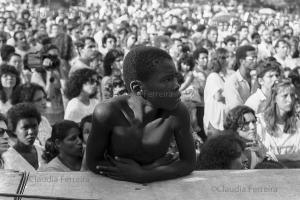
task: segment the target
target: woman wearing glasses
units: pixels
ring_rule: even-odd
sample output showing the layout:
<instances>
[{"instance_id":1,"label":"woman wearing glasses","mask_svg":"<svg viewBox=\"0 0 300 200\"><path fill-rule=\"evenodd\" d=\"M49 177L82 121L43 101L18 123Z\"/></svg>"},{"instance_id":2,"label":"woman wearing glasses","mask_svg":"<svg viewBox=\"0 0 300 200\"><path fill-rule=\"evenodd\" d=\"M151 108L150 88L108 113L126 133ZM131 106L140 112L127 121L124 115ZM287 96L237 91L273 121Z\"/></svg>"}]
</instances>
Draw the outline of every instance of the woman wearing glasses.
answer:
<instances>
[{"instance_id":1,"label":"woman wearing glasses","mask_svg":"<svg viewBox=\"0 0 300 200\"><path fill-rule=\"evenodd\" d=\"M272 90L271 95L264 112L258 115L258 128L257 126L258 133L261 138L263 143L267 150L275 154L278 160L284 164L289 167L300 167L300 121L297 110L295 87L289 79L280 79L274 86Z\"/></svg>"},{"instance_id":2,"label":"woman wearing glasses","mask_svg":"<svg viewBox=\"0 0 300 200\"><path fill-rule=\"evenodd\" d=\"M3 153L7 151L7 150L10 146L9 134L7 133L9 132L7 126L7 120L4 115L0 114L0 168L1 170L4 166L4 165L3 161L1 157Z\"/></svg>"},{"instance_id":3,"label":"woman wearing glasses","mask_svg":"<svg viewBox=\"0 0 300 200\"><path fill-rule=\"evenodd\" d=\"M12 105L15 105L19 103L32 103L37 109L41 114L41 121L39 125L39 129L37 137L35 143L43 148L44 148L46 140L51 136L51 133L52 129L50 124L48 120L44 115L46 111L47 106L46 93L43 88L43 87L37 84L33 83L26 83L21 85L16 88L12 95Z\"/></svg>"},{"instance_id":4,"label":"woman wearing glasses","mask_svg":"<svg viewBox=\"0 0 300 200\"><path fill-rule=\"evenodd\" d=\"M65 112L64 119L74 121L78 123L86 116L92 114L95 107L99 101L95 97L97 93L97 88L99 84L97 72L91 69L86 68L82 69L79 69L74 72L69 79L66 85L66 89L65 93L68 99L70 100L67 105Z\"/></svg>"},{"instance_id":5,"label":"woman wearing glasses","mask_svg":"<svg viewBox=\"0 0 300 200\"><path fill-rule=\"evenodd\" d=\"M267 157L276 161L276 157L272 154L267 156L267 150L262 143L259 138L257 134L257 128L256 123L257 121L254 110L249 107L244 105L240 105L230 110L227 115L225 120L224 127L227 130L232 130L238 134L244 141L246 145L245 153L248 159L248 168L254 169L257 164L263 161Z\"/></svg>"}]
</instances>

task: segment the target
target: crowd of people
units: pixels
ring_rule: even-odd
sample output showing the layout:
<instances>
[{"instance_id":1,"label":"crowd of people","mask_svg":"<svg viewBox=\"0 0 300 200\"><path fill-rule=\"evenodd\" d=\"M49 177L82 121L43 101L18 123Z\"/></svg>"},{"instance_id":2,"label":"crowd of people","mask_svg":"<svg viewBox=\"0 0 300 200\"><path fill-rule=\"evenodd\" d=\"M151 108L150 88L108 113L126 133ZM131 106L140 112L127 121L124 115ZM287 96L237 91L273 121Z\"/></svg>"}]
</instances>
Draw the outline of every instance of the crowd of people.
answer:
<instances>
[{"instance_id":1,"label":"crowd of people","mask_svg":"<svg viewBox=\"0 0 300 200\"><path fill-rule=\"evenodd\" d=\"M167 7L160 5L158 1L116 1L102 0L99 4L53 11L30 3L19 4L11 1L2 2L0 12L0 53L1 57L0 72L0 144L1 168L22 171L83 171L87 170L119 180L138 182L149 182L174 178L189 174L194 170L294 168L300 167L300 31L299 15L266 9L247 9L235 1L201 4L169 3Z\"/></svg>"}]
</instances>

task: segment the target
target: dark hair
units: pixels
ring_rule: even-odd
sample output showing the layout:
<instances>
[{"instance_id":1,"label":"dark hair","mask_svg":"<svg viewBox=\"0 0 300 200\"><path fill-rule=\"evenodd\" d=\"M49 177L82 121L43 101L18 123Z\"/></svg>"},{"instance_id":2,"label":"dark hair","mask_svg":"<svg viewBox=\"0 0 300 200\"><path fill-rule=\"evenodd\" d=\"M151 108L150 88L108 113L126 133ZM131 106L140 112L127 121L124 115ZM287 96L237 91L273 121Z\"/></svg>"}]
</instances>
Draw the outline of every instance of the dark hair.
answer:
<instances>
[{"instance_id":1,"label":"dark hair","mask_svg":"<svg viewBox=\"0 0 300 200\"><path fill-rule=\"evenodd\" d=\"M177 63L177 65L178 71L182 71L182 69L181 65L184 64L188 65L190 67L189 71L192 71L195 65L194 60L192 55L188 54L183 54L179 59Z\"/></svg>"},{"instance_id":2,"label":"dark hair","mask_svg":"<svg viewBox=\"0 0 300 200\"><path fill-rule=\"evenodd\" d=\"M227 49L223 48L218 48L212 56L210 64L210 67L209 68L214 72L218 73L226 66L222 66L221 63L222 63L221 60L225 56L229 56L227 55L228 53Z\"/></svg>"},{"instance_id":3,"label":"dark hair","mask_svg":"<svg viewBox=\"0 0 300 200\"><path fill-rule=\"evenodd\" d=\"M239 105L230 110L227 115L225 119L224 125L224 129L229 130L237 131L238 129L238 128L242 127L245 123L245 121L244 114L251 113L255 116L255 111L251 108L247 106L243 105Z\"/></svg>"},{"instance_id":4,"label":"dark hair","mask_svg":"<svg viewBox=\"0 0 300 200\"><path fill-rule=\"evenodd\" d=\"M236 38L233 36L228 36L224 38L224 44L227 45L229 41L230 42L236 43Z\"/></svg>"},{"instance_id":5,"label":"dark hair","mask_svg":"<svg viewBox=\"0 0 300 200\"><path fill-rule=\"evenodd\" d=\"M289 42L288 42L282 38L281 38L276 41L278 42L276 42L274 47L277 48L278 47L280 43L284 43L288 45L289 46L290 46Z\"/></svg>"},{"instance_id":6,"label":"dark hair","mask_svg":"<svg viewBox=\"0 0 300 200\"><path fill-rule=\"evenodd\" d=\"M104 72L104 76L110 76L112 73L112 68L111 68L113 63L114 63L117 58L125 56L124 55L124 54L121 50L117 49L112 49L108 51L104 58L103 63Z\"/></svg>"},{"instance_id":7,"label":"dark hair","mask_svg":"<svg viewBox=\"0 0 300 200\"><path fill-rule=\"evenodd\" d=\"M28 103L32 103L33 101L34 95L35 95L37 91L42 91L45 95L46 97L46 93L43 88L43 87L37 84L33 83L24 83L26 84L22 84L17 87L16 88L13 92L12 94L11 101L12 105L18 104L19 103L23 103L27 102Z\"/></svg>"},{"instance_id":8,"label":"dark hair","mask_svg":"<svg viewBox=\"0 0 300 200\"><path fill-rule=\"evenodd\" d=\"M3 38L4 42L3 40L4 45L6 43L8 38L7 34L3 31L0 31L0 38Z\"/></svg>"},{"instance_id":9,"label":"dark hair","mask_svg":"<svg viewBox=\"0 0 300 200\"><path fill-rule=\"evenodd\" d=\"M46 161L46 162L50 162L54 157L58 156L60 152L55 143L56 140L62 141L68 136L69 130L73 128L78 128L76 129L80 130L79 125L73 121L67 120L63 120L63 121L55 123L52 127L52 131L51 136L49 139L48 138L45 144L45 148L44 152L42 156Z\"/></svg>"},{"instance_id":10,"label":"dark hair","mask_svg":"<svg viewBox=\"0 0 300 200\"><path fill-rule=\"evenodd\" d=\"M236 53L236 65L238 65L234 68L238 69L240 65L240 61L241 59L245 59L247 56L247 52L251 51L255 51L256 50L253 46L249 45L243 45L245 46L241 46L237 48Z\"/></svg>"},{"instance_id":11,"label":"dark hair","mask_svg":"<svg viewBox=\"0 0 300 200\"><path fill-rule=\"evenodd\" d=\"M123 75L125 83L126 89L130 92L131 92L130 87L130 83L135 80L146 81L151 77L156 70L156 69L153 62L160 60L169 59L167 60L172 60L172 57L165 51L161 49L155 47L145 46L140 46L132 49L126 56L123 62Z\"/></svg>"},{"instance_id":12,"label":"dark hair","mask_svg":"<svg viewBox=\"0 0 300 200\"><path fill-rule=\"evenodd\" d=\"M117 38L112 34L110 33L108 33L104 35L102 39L102 45L105 49L106 45L105 47L107 40L107 39L112 38L115 42L116 43L117 42Z\"/></svg>"},{"instance_id":13,"label":"dark hair","mask_svg":"<svg viewBox=\"0 0 300 200\"><path fill-rule=\"evenodd\" d=\"M21 58L22 58L20 54L16 53L11 53L8 57L8 63L13 56L17 56Z\"/></svg>"},{"instance_id":14,"label":"dark hair","mask_svg":"<svg viewBox=\"0 0 300 200\"><path fill-rule=\"evenodd\" d=\"M218 32L218 28L215 26L209 26L207 29L207 34L209 34L213 31L214 31Z\"/></svg>"},{"instance_id":15,"label":"dark hair","mask_svg":"<svg viewBox=\"0 0 300 200\"><path fill-rule=\"evenodd\" d=\"M1 49L1 57L3 61L8 62L9 60L10 55L14 53L15 53L15 48L13 46L7 45L3 45Z\"/></svg>"},{"instance_id":16,"label":"dark hair","mask_svg":"<svg viewBox=\"0 0 300 200\"><path fill-rule=\"evenodd\" d=\"M89 81L89 80L93 75L97 75L97 72L94 70L87 68L82 68L84 69L79 69L75 71L72 74L66 84L66 88L65 93L68 99L71 99L77 97L81 93L83 84Z\"/></svg>"},{"instance_id":17,"label":"dark hair","mask_svg":"<svg viewBox=\"0 0 300 200\"><path fill-rule=\"evenodd\" d=\"M233 160L237 159L241 156L241 152L237 151L239 146L243 151L245 148L245 144L243 140L238 136L238 134L233 131L226 131L222 134L213 136L207 140L204 144L202 148L198 159L197 168L199 170L213 170L230 169L230 166Z\"/></svg>"},{"instance_id":18,"label":"dark hair","mask_svg":"<svg viewBox=\"0 0 300 200\"><path fill-rule=\"evenodd\" d=\"M13 131L13 133L16 129L18 122L23 119L34 118L38 121L38 125L41 121L41 115L34 105L27 103L22 103L15 105L7 111L8 126L9 130Z\"/></svg>"},{"instance_id":19,"label":"dark hair","mask_svg":"<svg viewBox=\"0 0 300 200\"><path fill-rule=\"evenodd\" d=\"M284 165L278 162L271 160L268 160L261 162L256 165L255 168L256 169L282 169L287 168Z\"/></svg>"},{"instance_id":20,"label":"dark hair","mask_svg":"<svg viewBox=\"0 0 300 200\"><path fill-rule=\"evenodd\" d=\"M0 113L0 121L4 121L7 126L8 123L7 119L4 114Z\"/></svg>"},{"instance_id":21,"label":"dark hair","mask_svg":"<svg viewBox=\"0 0 300 200\"><path fill-rule=\"evenodd\" d=\"M207 49L203 48L204 47L200 47L198 48L193 52L193 56L194 60L198 60L200 54L207 54L208 56L208 52Z\"/></svg>"},{"instance_id":22,"label":"dark hair","mask_svg":"<svg viewBox=\"0 0 300 200\"><path fill-rule=\"evenodd\" d=\"M13 36L14 41L18 41L17 37L16 39L17 34L22 33L25 35L25 32L22 30L18 31L16 31Z\"/></svg>"},{"instance_id":23,"label":"dark hair","mask_svg":"<svg viewBox=\"0 0 300 200\"><path fill-rule=\"evenodd\" d=\"M298 70L300 70L300 67L297 67L295 68L290 72L289 77L296 88L298 88L300 84L300 73L299 75Z\"/></svg>"},{"instance_id":24,"label":"dark hair","mask_svg":"<svg viewBox=\"0 0 300 200\"><path fill-rule=\"evenodd\" d=\"M16 87L20 84L20 78L19 73L16 68L10 65L6 64L2 64L1 66L0 64L0 78L5 74L11 74L15 75L16 79L16 83L13 89L13 91L14 91ZM0 100L5 103L6 101L7 103L8 98L4 90L3 91L3 87L1 81L0 82Z\"/></svg>"},{"instance_id":25,"label":"dark hair","mask_svg":"<svg viewBox=\"0 0 300 200\"><path fill-rule=\"evenodd\" d=\"M251 34L251 38L252 40L256 38L257 36L260 37L260 34L257 32L255 32Z\"/></svg>"},{"instance_id":26,"label":"dark hair","mask_svg":"<svg viewBox=\"0 0 300 200\"><path fill-rule=\"evenodd\" d=\"M92 123L92 115L88 115L83 118L81 120L79 124L79 125L81 132L80 137L83 141L83 132L84 124L87 123Z\"/></svg>"},{"instance_id":27,"label":"dark hair","mask_svg":"<svg viewBox=\"0 0 300 200\"><path fill-rule=\"evenodd\" d=\"M263 78L263 77L267 72L271 71L275 71L279 73L280 75L281 73L281 68L280 70L281 66L280 63L279 63L276 61L267 61L263 60L259 62L256 69L256 73L258 78Z\"/></svg>"}]
</instances>

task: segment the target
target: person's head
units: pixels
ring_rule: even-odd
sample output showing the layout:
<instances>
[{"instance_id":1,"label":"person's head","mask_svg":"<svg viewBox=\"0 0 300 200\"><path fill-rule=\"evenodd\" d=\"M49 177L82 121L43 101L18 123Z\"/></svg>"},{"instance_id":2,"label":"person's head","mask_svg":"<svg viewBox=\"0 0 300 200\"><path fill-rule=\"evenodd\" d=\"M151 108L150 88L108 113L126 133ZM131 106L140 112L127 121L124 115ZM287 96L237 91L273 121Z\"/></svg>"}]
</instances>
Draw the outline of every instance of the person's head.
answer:
<instances>
[{"instance_id":1,"label":"person's head","mask_svg":"<svg viewBox=\"0 0 300 200\"><path fill-rule=\"evenodd\" d=\"M271 160L266 160L262 162L261 162L256 165L254 169L282 169L287 168L284 165L279 162L278 162Z\"/></svg>"},{"instance_id":2,"label":"person's head","mask_svg":"<svg viewBox=\"0 0 300 200\"><path fill-rule=\"evenodd\" d=\"M202 148L199 156L197 170L212 170L237 169L245 169L246 163L247 165L248 160L244 153L245 145L244 141L233 131L227 131L225 133L213 136L207 140L204 144Z\"/></svg>"},{"instance_id":3,"label":"person's head","mask_svg":"<svg viewBox=\"0 0 300 200\"><path fill-rule=\"evenodd\" d=\"M82 158L83 154L82 140L80 138L81 132L80 128L78 124L72 121L67 120L63 120L63 121L55 123L52 127L52 131L51 136L46 142L43 157L47 162L51 161L54 157L59 156L63 159L64 158Z\"/></svg>"},{"instance_id":4,"label":"person's head","mask_svg":"<svg viewBox=\"0 0 300 200\"><path fill-rule=\"evenodd\" d=\"M217 27L213 26L211 26L207 28L207 39L210 40L214 45L217 41L218 37L218 31Z\"/></svg>"},{"instance_id":5,"label":"person's head","mask_svg":"<svg viewBox=\"0 0 300 200\"><path fill-rule=\"evenodd\" d=\"M58 24L52 24L50 27L50 33L51 37L56 37L60 32L60 25Z\"/></svg>"},{"instance_id":6,"label":"person's head","mask_svg":"<svg viewBox=\"0 0 300 200\"><path fill-rule=\"evenodd\" d=\"M226 37L225 37L224 41L225 47L228 51L228 52L232 53L235 52L236 48L236 38L232 36L228 36Z\"/></svg>"},{"instance_id":7,"label":"person's head","mask_svg":"<svg viewBox=\"0 0 300 200\"><path fill-rule=\"evenodd\" d=\"M153 107L158 108L169 110L175 109L180 101L179 85L177 79L177 74L174 62L172 60L171 56L165 51L155 47L139 46L140 47L133 48L126 56L123 63L123 75L125 83L126 88L132 95L136 95L141 97L146 101L150 103Z\"/></svg>"},{"instance_id":8,"label":"person's head","mask_svg":"<svg viewBox=\"0 0 300 200\"><path fill-rule=\"evenodd\" d=\"M45 91L44 90L40 85L33 83L27 83L19 85L12 93L11 101L12 105L15 105L21 103L32 103L37 109L40 113L44 113L46 109L46 100L47 96Z\"/></svg>"},{"instance_id":9,"label":"person's head","mask_svg":"<svg viewBox=\"0 0 300 200\"><path fill-rule=\"evenodd\" d=\"M105 76L109 76L116 72L117 76L120 71L122 74L122 62L124 57L124 53L121 50L117 49L111 49L105 56L103 61L104 75Z\"/></svg>"},{"instance_id":10,"label":"person's head","mask_svg":"<svg viewBox=\"0 0 300 200\"><path fill-rule=\"evenodd\" d=\"M254 110L247 106L243 105L239 105L230 110L227 115L225 121L224 125L224 129L236 131L241 137L247 140L256 140L257 136L256 127L256 119Z\"/></svg>"},{"instance_id":11,"label":"person's head","mask_svg":"<svg viewBox=\"0 0 300 200\"><path fill-rule=\"evenodd\" d=\"M104 35L102 39L102 46L107 49L110 50L110 49L114 49L116 47L117 39L113 34L109 33L108 33Z\"/></svg>"},{"instance_id":12,"label":"person's head","mask_svg":"<svg viewBox=\"0 0 300 200\"><path fill-rule=\"evenodd\" d=\"M9 133L10 133L7 126L7 121L6 117L2 114L0 114L0 157L4 151L5 152L10 146L9 143L8 139L9 141Z\"/></svg>"},{"instance_id":13,"label":"person's head","mask_svg":"<svg viewBox=\"0 0 300 200\"><path fill-rule=\"evenodd\" d=\"M153 44L155 48L156 47L159 48L168 52L170 48L171 42L170 38L168 36L164 35L159 35L161 36L155 36L153 40Z\"/></svg>"},{"instance_id":14,"label":"person's head","mask_svg":"<svg viewBox=\"0 0 300 200\"><path fill-rule=\"evenodd\" d=\"M2 30L3 31L5 27L6 23L6 19L4 17L0 17L0 30Z\"/></svg>"},{"instance_id":15,"label":"person's head","mask_svg":"<svg viewBox=\"0 0 300 200\"><path fill-rule=\"evenodd\" d=\"M90 23L84 23L82 26L82 31L81 32L83 37L88 37L92 35L92 28Z\"/></svg>"},{"instance_id":16,"label":"person's head","mask_svg":"<svg viewBox=\"0 0 300 200\"><path fill-rule=\"evenodd\" d=\"M7 65L8 64L15 67L20 73L22 69L21 70L22 66L22 60L21 55L16 53L12 53L9 57L8 61Z\"/></svg>"},{"instance_id":17,"label":"person's head","mask_svg":"<svg viewBox=\"0 0 300 200\"><path fill-rule=\"evenodd\" d=\"M228 51L224 48L218 48L212 56L212 58L210 64L211 67L209 67L212 71L218 73L227 68L228 64L228 57L229 59Z\"/></svg>"},{"instance_id":18,"label":"person's head","mask_svg":"<svg viewBox=\"0 0 300 200\"><path fill-rule=\"evenodd\" d=\"M286 32L284 33L290 37L292 37L294 34L293 28L291 27L287 27L284 31Z\"/></svg>"},{"instance_id":19,"label":"person's head","mask_svg":"<svg viewBox=\"0 0 300 200\"><path fill-rule=\"evenodd\" d=\"M3 64L1 65L0 66L0 76L1 80L0 89L7 88L11 88L13 89L20 84L20 80L19 73L13 66L7 64Z\"/></svg>"},{"instance_id":20,"label":"person's head","mask_svg":"<svg viewBox=\"0 0 300 200\"><path fill-rule=\"evenodd\" d=\"M196 68L199 68L201 70L205 70L207 69L208 59L208 52L205 48L199 47L201 48L197 48L193 53L193 57L196 64Z\"/></svg>"},{"instance_id":21,"label":"person's head","mask_svg":"<svg viewBox=\"0 0 300 200\"><path fill-rule=\"evenodd\" d=\"M273 86L278 79L280 78L281 74L281 65L276 60L272 61L263 60L259 62L256 69L257 80L261 88L264 88L264 90L270 91Z\"/></svg>"},{"instance_id":22,"label":"person's head","mask_svg":"<svg viewBox=\"0 0 300 200\"><path fill-rule=\"evenodd\" d=\"M20 104L14 105L13 107L9 109L7 113L8 125L9 130L12 131L13 137L16 137L18 145L19 144L23 144L21 145L29 146L33 145L38 133L38 127L41 120L41 116L37 109L31 104L26 103L22 103Z\"/></svg>"},{"instance_id":23,"label":"person's head","mask_svg":"<svg viewBox=\"0 0 300 200\"><path fill-rule=\"evenodd\" d=\"M180 57L178 61L177 66L179 72L185 72L192 71L194 67L194 61L192 55L186 54L184 54L184 55Z\"/></svg>"},{"instance_id":24,"label":"person's head","mask_svg":"<svg viewBox=\"0 0 300 200\"><path fill-rule=\"evenodd\" d=\"M1 49L1 57L3 62L8 62L9 58L11 54L15 53L15 48L13 46L7 45L3 45Z\"/></svg>"},{"instance_id":25,"label":"person's head","mask_svg":"<svg viewBox=\"0 0 300 200\"><path fill-rule=\"evenodd\" d=\"M15 26L15 31L25 31L26 27L24 23L19 21L16 21Z\"/></svg>"},{"instance_id":26,"label":"person's head","mask_svg":"<svg viewBox=\"0 0 300 200\"><path fill-rule=\"evenodd\" d=\"M26 49L28 46L27 38L24 32L25 31L16 31L14 34L13 39L14 37L15 42L15 46L18 48L22 49Z\"/></svg>"},{"instance_id":27,"label":"person's head","mask_svg":"<svg viewBox=\"0 0 300 200\"><path fill-rule=\"evenodd\" d=\"M97 91L97 86L99 83L97 73L95 70L94 70L86 68L82 69L77 70L72 74L67 82L66 86L66 90L65 92L68 99L71 99L77 97L82 93L83 93L91 97L94 96Z\"/></svg>"},{"instance_id":28,"label":"person's head","mask_svg":"<svg viewBox=\"0 0 300 200\"><path fill-rule=\"evenodd\" d=\"M288 54L289 50L289 44L286 40L282 39L280 39L276 42L275 47L276 54L282 58L286 58Z\"/></svg>"},{"instance_id":29,"label":"person's head","mask_svg":"<svg viewBox=\"0 0 300 200\"><path fill-rule=\"evenodd\" d=\"M274 41L280 38L281 36L281 30L279 28L275 28L274 30L273 28L272 35L272 40Z\"/></svg>"},{"instance_id":30,"label":"person's head","mask_svg":"<svg viewBox=\"0 0 300 200\"><path fill-rule=\"evenodd\" d=\"M92 115L88 115L83 118L82 119L80 123L81 135L80 137L85 145L87 142L88 137L91 131L92 123Z\"/></svg>"},{"instance_id":31,"label":"person's head","mask_svg":"<svg viewBox=\"0 0 300 200\"><path fill-rule=\"evenodd\" d=\"M246 38L247 38L249 33L248 26L242 25L244 26L241 26L239 30L240 36L241 39Z\"/></svg>"},{"instance_id":32,"label":"person's head","mask_svg":"<svg viewBox=\"0 0 300 200\"><path fill-rule=\"evenodd\" d=\"M262 40L263 41L269 44L272 43L272 39L271 34L269 30L264 30L262 33L262 38L261 36Z\"/></svg>"},{"instance_id":33,"label":"person's head","mask_svg":"<svg viewBox=\"0 0 300 200\"><path fill-rule=\"evenodd\" d=\"M259 33L257 32L255 32L251 34L251 39L252 43L256 44L256 45L261 43L261 38Z\"/></svg>"},{"instance_id":34,"label":"person's head","mask_svg":"<svg viewBox=\"0 0 300 200\"><path fill-rule=\"evenodd\" d=\"M85 38L81 38L80 41L79 49L80 53L80 57L84 59L90 60L93 54L96 50L96 43L94 39L95 38L89 37L83 37Z\"/></svg>"},{"instance_id":35,"label":"person's head","mask_svg":"<svg viewBox=\"0 0 300 200\"><path fill-rule=\"evenodd\" d=\"M266 123L268 132L273 133L277 128L278 119L283 118L285 122L284 128L284 132L289 133L294 133L296 130L296 124L295 119L296 121L295 102L296 95L295 90L295 88L292 82L288 79L283 78L278 80L274 85L271 92L271 96L269 98L265 109L264 116Z\"/></svg>"},{"instance_id":36,"label":"person's head","mask_svg":"<svg viewBox=\"0 0 300 200\"><path fill-rule=\"evenodd\" d=\"M241 46L237 48L236 55L236 60L239 66L239 68L241 68L245 69L250 72L250 71L255 69L256 65L257 58L257 54L256 50L253 46L247 45L243 46Z\"/></svg>"},{"instance_id":37,"label":"person's head","mask_svg":"<svg viewBox=\"0 0 300 200\"><path fill-rule=\"evenodd\" d=\"M126 43L127 48L131 49L136 43L137 41L137 35L133 33L129 33L127 36Z\"/></svg>"}]
</instances>

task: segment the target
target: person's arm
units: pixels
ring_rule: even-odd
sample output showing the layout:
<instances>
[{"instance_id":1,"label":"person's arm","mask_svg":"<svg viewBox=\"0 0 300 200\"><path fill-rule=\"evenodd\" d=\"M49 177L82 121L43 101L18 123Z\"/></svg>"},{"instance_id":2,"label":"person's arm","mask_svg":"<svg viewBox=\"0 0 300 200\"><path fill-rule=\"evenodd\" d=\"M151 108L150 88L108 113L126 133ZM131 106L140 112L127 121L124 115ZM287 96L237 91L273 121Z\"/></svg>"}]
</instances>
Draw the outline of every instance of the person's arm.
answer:
<instances>
[{"instance_id":1,"label":"person's arm","mask_svg":"<svg viewBox=\"0 0 300 200\"><path fill-rule=\"evenodd\" d=\"M191 73L193 72L189 72L189 73L183 84L181 85L179 90L180 92L186 89L192 82L194 78L193 74Z\"/></svg>"},{"instance_id":2,"label":"person's arm","mask_svg":"<svg viewBox=\"0 0 300 200\"><path fill-rule=\"evenodd\" d=\"M196 154L194 145L194 141L192 135L190 127L190 119L189 114L187 110L183 104L181 104L178 109L176 113L176 120L174 130L174 134L176 142L179 152L179 159L175 161L168 165L159 166L152 168L148 170L144 168L134 161L129 159L121 158L117 157L109 159L113 162L115 166L99 166L98 169L100 174L103 174L115 179L119 180L135 182L140 183L146 183L176 178L190 174L194 170L196 163ZM89 139L90 140L95 140L95 138Z\"/></svg>"},{"instance_id":3,"label":"person's arm","mask_svg":"<svg viewBox=\"0 0 300 200\"><path fill-rule=\"evenodd\" d=\"M112 130L112 124L111 124L113 120L112 118L113 108L112 106L106 103L100 103L95 109L93 115L92 128L87 142L86 153L86 164L88 169L95 173L99 174L99 170L95 168L100 164L98 163L105 160L105 159L104 155L109 143L111 128Z\"/></svg>"},{"instance_id":4,"label":"person's arm","mask_svg":"<svg viewBox=\"0 0 300 200\"><path fill-rule=\"evenodd\" d=\"M224 89L224 95L226 103L227 110L229 110L239 105L243 105L244 103L239 93L239 92L236 87L234 82L230 79L229 80L225 82Z\"/></svg>"}]
</instances>

